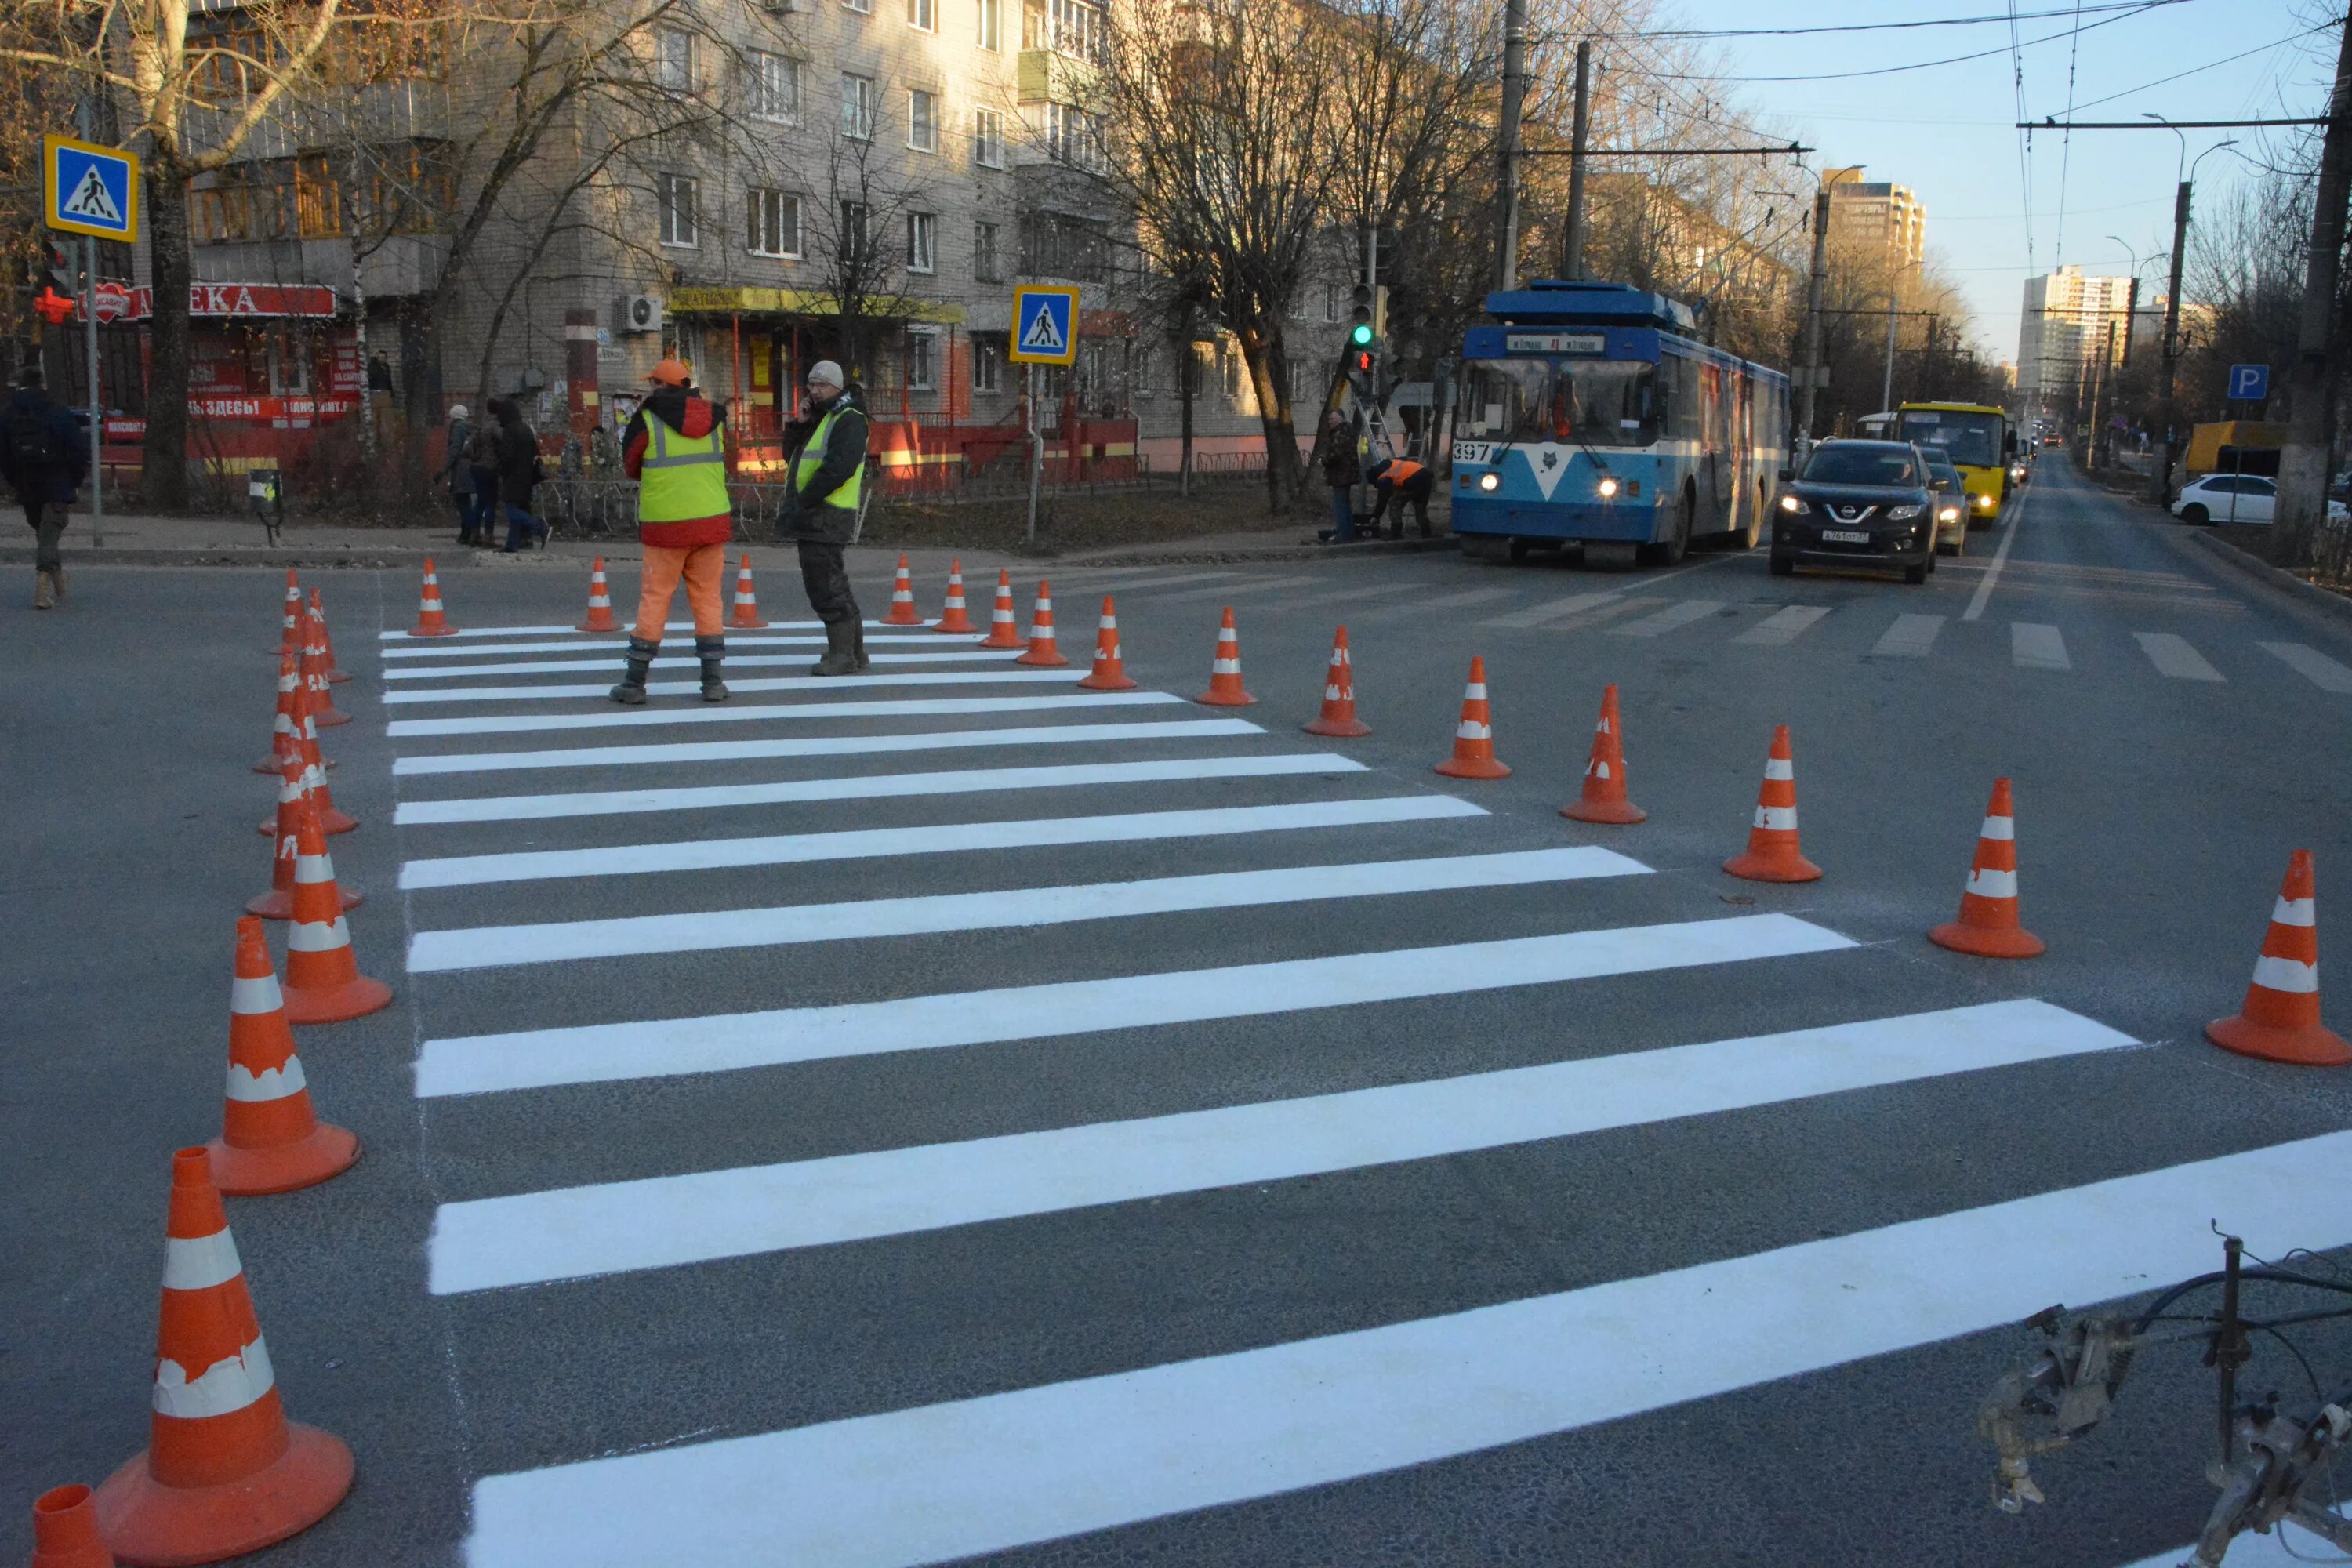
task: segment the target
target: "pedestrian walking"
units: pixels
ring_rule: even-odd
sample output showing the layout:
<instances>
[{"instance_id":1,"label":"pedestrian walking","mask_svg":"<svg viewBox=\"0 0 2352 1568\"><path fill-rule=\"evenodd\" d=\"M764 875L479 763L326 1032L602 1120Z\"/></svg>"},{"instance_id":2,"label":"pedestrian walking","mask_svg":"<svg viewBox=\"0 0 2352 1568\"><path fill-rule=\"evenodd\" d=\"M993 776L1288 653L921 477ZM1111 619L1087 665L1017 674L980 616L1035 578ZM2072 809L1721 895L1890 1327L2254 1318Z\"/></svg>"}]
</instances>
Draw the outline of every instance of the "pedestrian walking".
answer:
<instances>
[{"instance_id":1,"label":"pedestrian walking","mask_svg":"<svg viewBox=\"0 0 2352 1568\"><path fill-rule=\"evenodd\" d=\"M1402 539L1406 508L1409 504L1415 513L1421 538L1433 537L1428 509L1433 487L1433 474L1425 464L1401 457L1385 457L1372 466L1367 476L1375 487L1377 500L1368 525L1369 532L1380 534L1382 520L1393 501L1397 510L1395 519L1385 537Z\"/></svg>"},{"instance_id":2,"label":"pedestrian walking","mask_svg":"<svg viewBox=\"0 0 2352 1568\"><path fill-rule=\"evenodd\" d=\"M458 518L457 543L466 546L488 543L491 533L482 500L476 489L467 452L475 431L468 409L465 404L455 404L448 409L448 423L442 475Z\"/></svg>"},{"instance_id":3,"label":"pedestrian walking","mask_svg":"<svg viewBox=\"0 0 2352 1568\"><path fill-rule=\"evenodd\" d=\"M812 608L824 625L828 647L810 673L819 676L845 676L867 668L860 611L845 571L845 552L856 527L867 445L868 421L857 392L847 387L840 364L829 360L817 362L807 374L808 413L786 426L790 481L779 530L797 544L803 585Z\"/></svg>"},{"instance_id":4,"label":"pedestrian walking","mask_svg":"<svg viewBox=\"0 0 2352 1568\"><path fill-rule=\"evenodd\" d=\"M1351 428L1342 413L1334 409L1326 415L1323 430L1325 447L1321 464L1325 480L1331 489L1334 529L1318 534L1321 541L1336 543L1353 542L1356 535L1351 489L1362 478Z\"/></svg>"},{"instance_id":5,"label":"pedestrian walking","mask_svg":"<svg viewBox=\"0 0 2352 1568\"><path fill-rule=\"evenodd\" d=\"M469 431L464 450L465 471L474 501L475 542L478 547L489 548L495 540L499 519L498 458L498 425L490 405L486 403L482 418L469 418Z\"/></svg>"},{"instance_id":6,"label":"pedestrian walking","mask_svg":"<svg viewBox=\"0 0 2352 1568\"><path fill-rule=\"evenodd\" d=\"M35 609L49 610L67 590L60 541L76 492L89 471L87 439L79 422L45 391L43 373L37 365L23 369L0 426L0 473L14 489L36 537Z\"/></svg>"},{"instance_id":7,"label":"pedestrian walking","mask_svg":"<svg viewBox=\"0 0 2352 1568\"><path fill-rule=\"evenodd\" d=\"M384 451L392 446L394 433L394 389L392 368L384 355L380 352L371 355L365 365L364 374L370 417L378 451Z\"/></svg>"},{"instance_id":8,"label":"pedestrian walking","mask_svg":"<svg viewBox=\"0 0 2352 1568\"><path fill-rule=\"evenodd\" d=\"M676 358L664 358L647 378L656 385L625 427L623 470L639 482L637 510L645 556L636 618L630 631L624 679L609 693L614 701L638 706L646 702L647 671L660 646L670 604L682 578L688 589L704 701L724 701L730 695L720 676L726 649L720 597L726 550L734 531L720 429L727 410L692 389L688 368Z\"/></svg>"},{"instance_id":9,"label":"pedestrian walking","mask_svg":"<svg viewBox=\"0 0 2352 1568\"><path fill-rule=\"evenodd\" d=\"M543 544L550 531L531 511L532 492L545 479L536 432L522 420L520 406L513 398L498 398L488 405L498 423L495 449L498 495L508 526L507 541L500 552L514 553L536 541Z\"/></svg>"}]
</instances>

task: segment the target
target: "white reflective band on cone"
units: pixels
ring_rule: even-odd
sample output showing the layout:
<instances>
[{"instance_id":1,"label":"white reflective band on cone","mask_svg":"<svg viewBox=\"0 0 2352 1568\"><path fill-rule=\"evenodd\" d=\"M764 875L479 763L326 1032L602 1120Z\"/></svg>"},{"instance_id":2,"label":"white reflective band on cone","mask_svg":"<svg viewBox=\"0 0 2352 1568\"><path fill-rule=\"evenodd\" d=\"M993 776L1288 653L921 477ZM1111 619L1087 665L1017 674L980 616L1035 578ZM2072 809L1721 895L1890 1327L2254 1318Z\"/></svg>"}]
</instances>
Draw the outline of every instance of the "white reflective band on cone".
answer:
<instances>
[{"instance_id":1,"label":"white reflective band on cone","mask_svg":"<svg viewBox=\"0 0 2352 1568\"><path fill-rule=\"evenodd\" d=\"M297 922L291 925L288 934L287 946L289 952L315 952L334 951L349 946L349 939L346 921L339 915L331 923Z\"/></svg>"},{"instance_id":2,"label":"white reflective band on cone","mask_svg":"<svg viewBox=\"0 0 2352 1568\"><path fill-rule=\"evenodd\" d=\"M1486 700L1487 697L1487 689L1483 682L1473 682L1465 687L1465 700Z\"/></svg>"},{"instance_id":3,"label":"white reflective band on cone","mask_svg":"<svg viewBox=\"0 0 2352 1568\"><path fill-rule=\"evenodd\" d=\"M1793 765L1791 760L1777 758L1769 758L1763 773L1764 779L1778 781L1793 781Z\"/></svg>"},{"instance_id":4,"label":"white reflective band on cone","mask_svg":"<svg viewBox=\"0 0 2352 1568\"><path fill-rule=\"evenodd\" d=\"M1492 731L1490 726L1471 721L1464 721L1457 726L1457 739L1475 740L1491 740Z\"/></svg>"},{"instance_id":5,"label":"white reflective band on cone","mask_svg":"<svg viewBox=\"0 0 2352 1568\"><path fill-rule=\"evenodd\" d=\"M2018 896L2017 875L2014 870L1985 869L1972 869L1968 880L1966 892L1986 898L2013 899Z\"/></svg>"},{"instance_id":6,"label":"white reflective band on cone","mask_svg":"<svg viewBox=\"0 0 2352 1568\"><path fill-rule=\"evenodd\" d=\"M298 853L296 857L295 880L297 884L320 884L333 880L333 872L330 857L326 855L306 856Z\"/></svg>"},{"instance_id":7,"label":"white reflective band on cone","mask_svg":"<svg viewBox=\"0 0 2352 1568\"><path fill-rule=\"evenodd\" d=\"M1105 615L1098 617L1098 630L1115 630L1117 625L1114 616Z\"/></svg>"},{"instance_id":8,"label":"white reflective band on cone","mask_svg":"<svg viewBox=\"0 0 2352 1568\"><path fill-rule=\"evenodd\" d=\"M1591 775L1603 780L1612 777L1609 765L1604 762L1594 760L1589 765L1589 771Z\"/></svg>"},{"instance_id":9,"label":"white reflective band on cone","mask_svg":"<svg viewBox=\"0 0 2352 1568\"><path fill-rule=\"evenodd\" d=\"M1040 615L1051 614L1053 607L1051 599L1041 597L1034 602L1034 613Z\"/></svg>"},{"instance_id":10,"label":"white reflective band on cone","mask_svg":"<svg viewBox=\"0 0 2352 1568\"><path fill-rule=\"evenodd\" d=\"M2277 902L2273 918L2274 923L2301 927L2315 926L2315 902L2312 898L2290 900L2282 897Z\"/></svg>"},{"instance_id":11,"label":"white reflective band on cone","mask_svg":"<svg viewBox=\"0 0 2352 1568\"><path fill-rule=\"evenodd\" d=\"M214 1364L191 1382L183 1367L167 1358L158 1359L152 1398L152 1407L158 1414L185 1419L199 1419L233 1414L255 1403L274 1388L274 1373L263 1339L259 1335L239 1353Z\"/></svg>"},{"instance_id":12,"label":"white reflective band on cone","mask_svg":"<svg viewBox=\"0 0 2352 1568\"><path fill-rule=\"evenodd\" d=\"M2294 994L2316 994L2318 987L2315 964L2265 954L2259 957L2253 973L2253 984L2271 990Z\"/></svg>"},{"instance_id":13,"label":"white reflective band on cone","mask_svg":"<svg viewBox=\"0 0 2352 1568\"><path fill-rule=\"evenodd\" d=\"M1797 830L1797 809L1792 806L1786 807L1758 805L1754 826L1759 828L1775 831L1793 832Z\"/></svg>"},{"instance_id":14,"label":"white reflective band on cone","mask_svg":"<svg viewBox=\"0 0 2352 1568\"><path fill-rule=\"evenodd\" d=\"M1213 674L1218 675L1228 674L1239 675L1240 671L1238 659L1221 658L1213 660Z\"/></svg>"},{"instance_id":15,"label":"white reflective band on cone","mask_svg":"<svg viewBox=\"0 0 2352 1568\"><path fill-rule=\"evenodd\" d=\"M1340 700L1341 690L1338 685L1327 685L1324 698L1324 701L1336 701Z\"/></svg>"},{"instance_id":16,"label":"white reflective band on cone","mask_svg":"<svg viewBox=\"0 0 2352 1568\"><path fill-rule=\"evenodd\" d=\"M2001 841L2013 841L2014 836L2013 818L2006 816L1990 816L1985 817L1979 837L1985 839Z\"/></svg>"},{"instance_id":17,"label":"white reflective band on cone","mask_svg":"<svg viewBox=\"0 0 2352 1568\"><path fill-rule=\"evenodd\" d=\"M282 996L277 976L273 973L249 978L239 976L233 979L230 1006L233 1015L265 1015L279 1010L282 1005Z\"/></svg>"},{"instance_id":18,"label":"white reflective band on cone","mask_svg":"<svg viewBox=\"0 0 2352 1568\"><path fill-rule=\"evenodd\" d=\"M240 1064L232 1062L227 1070L226 1100L242 1103L264 1103L285 1099L307 1089L307 1082L298 1056L289 1056L280 1067L264 1069L257 1075Z\"/></svg>"},{"instance_id":19,"label":"white reflective band on cone","mask_svg":"<svg viewBox=\"0 0 2352 1568\"><path fill-rule=\"evenodd\" d=\"M212 1289L239 1276L242 1267L229 1230L226 1227L208 1236L195 1238L168 1237L163 1285L165 1289L188 1290Z\"/></svg>"}]
</instances>

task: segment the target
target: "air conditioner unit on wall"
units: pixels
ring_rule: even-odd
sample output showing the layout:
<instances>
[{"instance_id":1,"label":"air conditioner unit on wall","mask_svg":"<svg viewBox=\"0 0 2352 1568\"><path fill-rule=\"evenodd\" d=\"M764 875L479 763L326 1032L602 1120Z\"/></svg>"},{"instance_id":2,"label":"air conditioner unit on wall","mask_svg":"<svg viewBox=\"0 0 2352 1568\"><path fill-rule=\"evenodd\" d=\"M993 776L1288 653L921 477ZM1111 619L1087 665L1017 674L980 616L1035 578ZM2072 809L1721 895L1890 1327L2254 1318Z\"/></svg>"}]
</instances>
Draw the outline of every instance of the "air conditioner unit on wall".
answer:
<instances>
[{"instance_id":1,"label":"air conditioner unit on wall","mask_svg":"<svg viewBox=\"0 0 2352 1568\"><path fill-rule=\"evenodd\" d=\"M771 15L793 15L801 9L798 0L757 0L761 9Z\"/></svg>"},{"instance_id":2,"label":"air conditioner unit on wall","mask_svg":"<svg viewBox=\"0 0 2352 1568\"><path fill-rule=\"evenodd\" d=\"M660 296L638 294L620 298L615 306L615 329L624 333L643 334L659 331L664 321L664 300Z\"/></svg>"}]
</instances>

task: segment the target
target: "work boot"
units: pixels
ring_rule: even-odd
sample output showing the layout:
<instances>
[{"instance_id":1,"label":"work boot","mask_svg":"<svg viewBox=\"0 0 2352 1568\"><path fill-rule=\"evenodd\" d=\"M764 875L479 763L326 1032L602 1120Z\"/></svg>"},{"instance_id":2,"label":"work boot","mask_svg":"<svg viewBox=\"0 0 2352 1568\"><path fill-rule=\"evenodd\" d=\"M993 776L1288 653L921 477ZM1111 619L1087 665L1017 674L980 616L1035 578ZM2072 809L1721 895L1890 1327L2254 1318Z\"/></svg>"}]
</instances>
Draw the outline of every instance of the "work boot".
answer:
<instances>
[{"instance_id":1,"label":"work boot","mask_svg":"<svg viewBox=\"0 0 2352 1568\"><path fill-rule=\"evenodd\" d=\"M827 650L810 669L812 676L831 677L854 674L858 668L856 644L858 627L854 620L839 620L825 623Z\"/></svg>"},{"instance_id":2,"label":"work boot","mask_svg":"<svg viewBox=\"0 0 2352 1568\"><path fill-rule=\"evenodd\" d=\"M700 668L700 696L707 702L726 701L731 694L721 679L721 669L726 650L725 637L721 636L697 637L696 647Z\"/></svg>"},{"instance_id":3,"label":"work boot","mask_svg":"<svg viewBox=\"0 0 2352 1568\"><path fill-rule=\"evenodd\" d=\"M853 631L853 647L856 668L858 672L869 670L871 662L866 653L862 617L855 617L848 622Z\"/></svg>"},{"instance_id":4,"label":"work boot","mask_svg":"<svg viewBox=\"0 0 2352 1568\"><path fill-rule=\"evenodd\" d=\"M631 636L628 640L626 661L623 679L607 693L612 700L626 705L644 705L647 700L647 678L650 666L659 647L659 643Z\"/></svg>"},{"instance_id":5,"label":"work boot","mask_svg":"<svg viewBox=\"0 0 2352 1568\"><path fill-rule=\"evenodd\" d=\"M34 606L37 610L47 610L52 608L55 604L53 575L48 570L37 570Z\"/></svg>"},{"instance_id":6,"label":"work boot","mask_svg":"<svg viewBox=\"0 0 2352 1568\"><path fill-rule=\"evenodd\" d=\"M59 601L63 601L67 596L67 574L62 563L50 573L55 597Z\"/></svg>"}]
</instances>

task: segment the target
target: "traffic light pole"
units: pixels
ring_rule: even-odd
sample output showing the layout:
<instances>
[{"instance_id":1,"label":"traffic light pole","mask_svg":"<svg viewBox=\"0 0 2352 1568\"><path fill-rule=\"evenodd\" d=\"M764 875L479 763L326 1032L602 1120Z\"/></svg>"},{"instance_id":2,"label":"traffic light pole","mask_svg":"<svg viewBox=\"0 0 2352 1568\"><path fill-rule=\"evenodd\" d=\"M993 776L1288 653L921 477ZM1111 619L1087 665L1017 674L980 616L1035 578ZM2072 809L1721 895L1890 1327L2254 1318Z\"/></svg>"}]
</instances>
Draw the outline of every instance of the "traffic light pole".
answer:
<instances>
[{"instance_id":1,"label":"traffic light pole","mask_svg":"<svg viewBox=\"0 0 2352 1568\"><path fill-rule=\"evenodd\" d=\"M2177 187L2173 240L2161 350L2162 372L2161 413L2166 424L2161 461L2152 466L2156 475L2153 500L2161 505L2169 503L2171 481L2178 447L2177 374L2179 353L2179 328L2185 246L2191 205L2191 182L2182 178Z\"/></svg>"},{"instance_id":2,"label":"traffic light pole","mask_svg":"<svg viewBox=\"0 0 2352 1568\"><path fill-rule=\"evenodd\" d=\"M102 447L103 401L100 391L97 297L97 258L95 238L84 237L84 283L82 303L85 323L86 358L89 400L89 469L91 479L92 538L94 549L103 547L103 484Z\"/></svg>"},{"instance_id":3,"label":"traffic light pole","mask_svg":"<svg viewBox=\"0 0 2352 1568\"><path fill-rule=\"evenodd\" d=\"M1502 89L1498 139L1499 157L1497 205L1498 222L1496 288L1507 292L1516 287L1518 237L1518 174L1525 77L1526 36L1528 13L1526 0L1507 0L1505 16Z\"/></svg>"},{"instance_id":4,"label":"traffic light pole","mask_svg":"<svg viewBox=\"0 0 2352 1568\"><path fill-rule=\"evenodd\" d=\"M1591 44L1587 38L1577 45L1570 176L1562 278L1572 281L1582 279L1586 219L1586 167L1591 120L1590 89Z\"/></svg>"},{"instance_id":5,"label":"traffic light pole","mask_svg":"<svg viewBox=\"0 0 2352 1568\"><path fill-rule=\"evenodd\" d=\"M1821 374L1822 305L1826 263L1827 232L1831 201L1829 190L1824 186L1817 195L1813 214L1813 244L1809 279L1802 359L1803 384L1798 388L1796 429L1792 434L1792 457L1801 459L1810 448Z\"/></svg>"}]
</instances>

